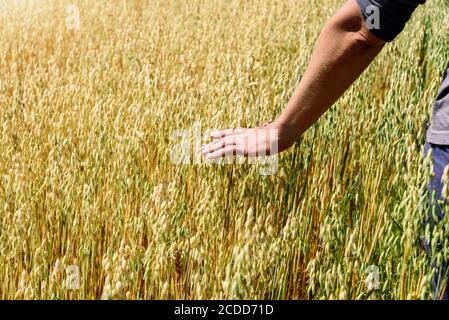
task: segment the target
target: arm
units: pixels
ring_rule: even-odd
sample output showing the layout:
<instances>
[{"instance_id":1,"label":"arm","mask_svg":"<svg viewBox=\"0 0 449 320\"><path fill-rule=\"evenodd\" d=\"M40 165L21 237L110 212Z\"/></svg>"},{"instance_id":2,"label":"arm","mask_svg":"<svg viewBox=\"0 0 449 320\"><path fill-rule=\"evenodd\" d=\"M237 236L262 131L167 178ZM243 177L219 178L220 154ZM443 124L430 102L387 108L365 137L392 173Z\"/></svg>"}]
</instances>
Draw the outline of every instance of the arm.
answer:
<instances>
[{"instance_id":1,"label":"arm","mask_svg":"<svg viewBox=\"0 0 449 320\"><path fill-rule=\"evenodd\" d=\"M377 38L366 28L358 6L355 0L349 0L326 25L320 35L309 65L299 85L284 111L274 124L279 130L280 135L279 148L283 150L291 146L309 127L315 123L318 119L353 83L369 65L382 49L385 42Z\"/></svg>"},{"instance_id":2,"label":"arm","mask_svg":"<svg viewBox=\"0 0 449 320\"><path fill-rule=\"evenodd\" d=\"M325 26L319 38L309 66L306 71L301 82L284 111L275 123L275 128L279 128L279 147L281 152L290 146L341 96L369 65L382 49L386 42L392 42L397 35L401 33L416 8L421 4L425 3L425 0L358 0L361 9L355 0L349 0ZM368 30L361 12L373 5L379 9L379 25L377 29Z\"/></svg>"},{"instance_id":3,"label":"arm","mask_svg":"<svg viewBox=\"0 0 449 320\"><path fill-rule=\"evenodd\" d=\"M356 0L349 0L326 24L319 37L309 65L297 89L279 118L269 125L251 129L230 129L213 133L212 137L217 140L203 147L203 152L209 158L216 158L228 155L238 154L246 155L272 154L273 141L259 141L252 141L256 138L262 136L257 133L263 130L277 129L277 151L281 152L290 147L351 85L369 65L381 50L385 43L368 30L365 24ZM271 136L264 133L263 137Z\"/></svg>"}]
</instances>

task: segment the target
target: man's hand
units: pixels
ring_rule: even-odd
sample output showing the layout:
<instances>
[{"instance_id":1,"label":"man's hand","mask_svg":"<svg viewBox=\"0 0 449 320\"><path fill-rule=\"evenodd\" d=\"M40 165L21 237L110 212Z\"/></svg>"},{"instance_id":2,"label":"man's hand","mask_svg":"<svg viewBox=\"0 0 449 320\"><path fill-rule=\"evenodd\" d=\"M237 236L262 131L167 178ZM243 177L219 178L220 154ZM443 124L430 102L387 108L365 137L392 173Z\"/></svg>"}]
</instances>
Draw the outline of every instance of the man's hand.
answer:
<instances>
[{"instance_id":1,"label":"man's hand","mask_svg":"<svg viewBox=\"0 0 449 320\"><path fill-rule=\"evenodd\" d=\"M260 127L244 129L245 128L228 129L211 133L211 137L216 140L202 147L202 153L209 159L214 159L227 156L233 156L238 155L248 157L253 157L273 155L279 152L279 130L273 124L269 124Z\"/></svg>"}]
</instances>

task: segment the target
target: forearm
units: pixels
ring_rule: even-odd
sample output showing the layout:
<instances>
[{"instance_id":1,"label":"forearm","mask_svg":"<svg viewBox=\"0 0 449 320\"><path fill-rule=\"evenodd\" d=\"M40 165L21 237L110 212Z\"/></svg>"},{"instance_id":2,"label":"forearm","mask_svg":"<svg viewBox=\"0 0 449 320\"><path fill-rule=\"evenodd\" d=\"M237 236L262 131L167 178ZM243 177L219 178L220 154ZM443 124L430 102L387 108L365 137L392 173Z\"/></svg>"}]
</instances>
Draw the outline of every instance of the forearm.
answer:
<instances>
[{"instance_id":1,"label":"forearm","mask_svg":"<svg viewBox=\"0 0 449 320\"><path fill-rule=\"evenodd\" d=\"M279 147L281 151L287 148L295 142L350 86L369 65L381 50L384 42L374 37L365 26L356 2L352 0L346 3L326 25L319 37L309 65L299 85L284 111L275 122L280 131Z\"/></svg>"}]
</instances>

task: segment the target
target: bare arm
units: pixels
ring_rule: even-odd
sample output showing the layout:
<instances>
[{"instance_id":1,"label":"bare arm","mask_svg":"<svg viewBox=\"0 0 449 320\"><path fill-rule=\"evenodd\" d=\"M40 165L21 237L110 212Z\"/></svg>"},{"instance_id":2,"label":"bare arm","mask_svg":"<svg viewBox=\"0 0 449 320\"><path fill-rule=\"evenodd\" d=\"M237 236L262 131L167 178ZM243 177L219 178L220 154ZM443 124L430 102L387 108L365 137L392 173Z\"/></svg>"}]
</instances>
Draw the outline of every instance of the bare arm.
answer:
<instances>
[{"instance_id":1,"label":"bare arm","mask_svg":"<svg viewBox=\"0 0 449 320\"><path fill-rule=\"evenodd\" d=\"M253 133L263 130L278 129L278 152L282 151L288 148L334 103L353 83L369 65L382 49L385 42L377 38L366 28L358 6L355 0L349 0L326 24L319 37L309 65L297 89L284 110L277 120L268 126L249 129L230 129L214 133L212 136L217 140L203 147L203 153L212 158L235 154L252 155L274 153L269 150L272 145L272 141L250 141L256 137L261 136Z\"/></svg>"}]
</instances>

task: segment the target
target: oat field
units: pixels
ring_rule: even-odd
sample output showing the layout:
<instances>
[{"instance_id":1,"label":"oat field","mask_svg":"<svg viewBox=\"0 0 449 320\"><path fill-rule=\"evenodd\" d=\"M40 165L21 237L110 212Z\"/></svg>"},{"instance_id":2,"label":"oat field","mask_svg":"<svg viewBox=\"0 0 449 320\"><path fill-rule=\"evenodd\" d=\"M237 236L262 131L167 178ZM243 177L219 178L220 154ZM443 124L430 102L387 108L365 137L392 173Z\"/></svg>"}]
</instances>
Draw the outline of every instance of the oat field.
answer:
<instances>
[{"instance_id":1,"label":"oat field","mask_svg":"<svg viewBox=\"0 0 449 320\"><path fill-rule=\"evenodd\" d=\"M430 265L420 245L425 207L423 188L431 168L423 164L424 128L441 80L441 74L449 58L449 7L444 0L431 0L417 12L401 36L393 44L389 44L356 84L289 150L278 156L278 172L268 176L260 175L258 165L244 164L173 163L170 152L178 142L172 133L182 129L192 133L200 124L201 129L255 126L274 119L285 106L305 70L318 35L326 20L345 2L337 0L0 0L0 299L425 299L429 298ZM71 287L72 270L79 270L79 288Z\"/></svg>"}]
</instances>

